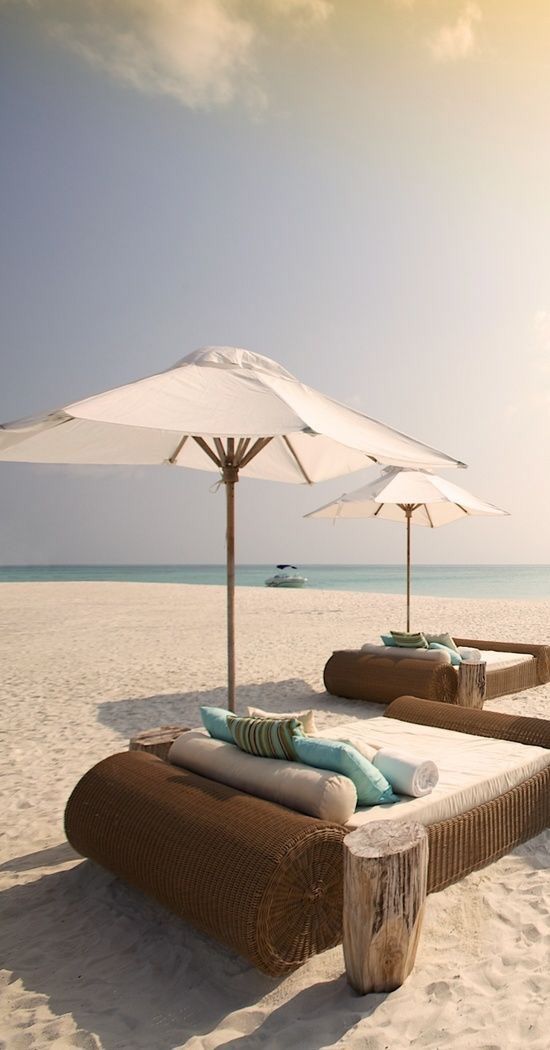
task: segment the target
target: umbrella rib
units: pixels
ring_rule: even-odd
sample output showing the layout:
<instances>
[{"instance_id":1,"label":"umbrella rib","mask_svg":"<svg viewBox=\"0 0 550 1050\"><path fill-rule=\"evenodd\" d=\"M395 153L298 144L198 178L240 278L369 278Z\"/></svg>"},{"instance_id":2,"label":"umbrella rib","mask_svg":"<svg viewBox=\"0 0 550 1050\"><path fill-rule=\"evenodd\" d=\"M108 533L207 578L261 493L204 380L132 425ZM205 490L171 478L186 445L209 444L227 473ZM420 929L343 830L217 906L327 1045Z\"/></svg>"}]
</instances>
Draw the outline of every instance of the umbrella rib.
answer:
<instances>
[{"instance_id":1,"label":"umbrella rib","mask_svg":"<svg viewBox=\"0 0 550 1050\"><path fill-rule=\"evenodd\" d=\"M222 463L207 443L201 436L193 435L193 439L199 446L220 469L222 467Z\"/></svg>"},{"instance_id":2,"label":"umbrella rib","mask_svg":"<svg viewBox=\"0 0 550 1050\"><path fill-rule=\"evenodd\" d=\"M186 433L181 439L177 445L174 451L168 459L167 462L172 465L176 463L177 458L183 447L188 439L188 435Z\"/></svg>"},{"instance_id":3,"label":"umbrella rib","mask_svg":"<svg viewBox=\"0 0 550 1050\"><path fill-rule=\"evenodd\" d=\"M229 453L229 442L227 451L224 449L223 444L220 438L214 437L214 442L220 461L223 465L226 461Z\"/></svg>"},{"instance_id":4,"label":"umbrella rib","mask_svg":"<svg viewBox=\"0 0 550 1050\"><path fill-rule=\"evenodd\" d=\"M312 481L307 474L299 458L289 440L287 436L283 434L283 441L287 446L307 484L312 484Z\"/></svg>"},{"instance_id":5,"label":"umbrella rib","mask_svg":"<svg viewBox=\"0 0 550 1050\"><path fill-rule=\"evenodd\" d=\"M430 527L433 528L435 527L432 518L430 514L429 509L427 504L424 504L424 506L428 520L430 524Z\"/></svg>"},{"instance_id":6,"label":"umbrella rib","mask_svg":"<svg viewBox=\"0 0 550 1050\"><path fill-rule=\"evenodd\" d=\"M377 517L378 515L384 507L384 503L381 503L378 507L373 516L373 517Z\"/></svg>"},{"instance_id":7,"label":"umbrella rib","mask_svg":"<svg viewBox=\"0 0 550 1050\"><path fill-rule=\"evenodd\" d=\"M257 439L248 451L242 458L238 465L240 470L243 468L256 456L273 440L272 436Z\"/></svg>"},{"instance_id":8,"label":"umbrella rib","mask_svg":"<svg viewBox=\"0 0 550 1050\"><path fill-rule=\"evenodd\" d=\"M236 466L240 466L241 460L245 454L250 444L250 438L240 438L235 453L234 460Z\"/></svg>"}]
</instances>

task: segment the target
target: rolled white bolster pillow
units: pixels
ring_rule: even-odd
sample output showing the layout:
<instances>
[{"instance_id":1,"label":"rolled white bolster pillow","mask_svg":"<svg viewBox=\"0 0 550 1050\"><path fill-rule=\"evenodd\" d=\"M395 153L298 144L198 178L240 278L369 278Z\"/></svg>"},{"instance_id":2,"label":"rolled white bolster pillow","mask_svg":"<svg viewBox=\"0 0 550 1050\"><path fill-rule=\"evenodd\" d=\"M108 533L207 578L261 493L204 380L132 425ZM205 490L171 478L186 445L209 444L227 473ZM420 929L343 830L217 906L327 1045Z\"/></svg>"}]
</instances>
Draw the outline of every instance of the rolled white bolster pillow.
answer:
<instances>
[{"instance_id":1,"label":"rolled white bolster pillow","mask_svg":"<svg viewBox=\"0 0 550 1050\"><path fill-rule=\"evenodd\" d=\"M387 779L396 793L416 797L421 797L430 793L437 784L439 779L439 772L435 763L431 760L415 758L391 749L381 748L372 759L374 765Z\"/></svg>"}]
</instances>

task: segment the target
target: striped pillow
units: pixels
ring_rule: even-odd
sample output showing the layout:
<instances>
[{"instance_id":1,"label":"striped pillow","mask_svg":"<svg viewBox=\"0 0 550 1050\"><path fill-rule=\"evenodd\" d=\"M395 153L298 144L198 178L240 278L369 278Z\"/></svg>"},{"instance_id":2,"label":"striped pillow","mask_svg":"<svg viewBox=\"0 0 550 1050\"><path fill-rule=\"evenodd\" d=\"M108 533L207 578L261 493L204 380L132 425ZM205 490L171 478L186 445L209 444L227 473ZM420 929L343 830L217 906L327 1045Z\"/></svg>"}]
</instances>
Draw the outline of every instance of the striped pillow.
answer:
<instances>
[{"instance_id":1,"label":"striped pillow","mask_svg":"<svg viewBox=\"0 0 550 1050\"><path fill-rule=\"evenodd\" d=\"M398 632L393 630L389 632L395 643L399 647L413 648L417 649L419 648L428 649L428 642L423 633L419 632L415 633L405 632Z\"/></svg>"},{"instance_id":2,"label":"striped pillow","mask_svg":"<svg viewBox=\"0 0 550 1050\"><path fill-rule=\"evenodd\" d=\"M250 754L262 757L289 760L297 760L294 742L295 736L304 736L301 722L295 718L286 719L274 718L237 717L230 714L227 720L227 726L235 744L242 750Z\"/></svg>"}]
</instances>

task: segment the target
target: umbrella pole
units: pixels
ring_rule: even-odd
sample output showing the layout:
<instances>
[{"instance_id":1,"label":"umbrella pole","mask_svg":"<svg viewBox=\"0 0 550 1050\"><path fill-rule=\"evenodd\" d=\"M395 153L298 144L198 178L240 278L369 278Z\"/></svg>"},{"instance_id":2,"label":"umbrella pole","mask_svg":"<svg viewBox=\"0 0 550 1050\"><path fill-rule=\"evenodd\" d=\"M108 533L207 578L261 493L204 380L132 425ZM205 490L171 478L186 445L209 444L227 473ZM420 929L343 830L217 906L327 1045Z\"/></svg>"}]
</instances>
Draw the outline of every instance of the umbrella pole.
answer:
<instances>
[{"instance_id":1,"label":"umbrella pole","mask_svg":"<svg viewBox=\"0 0 550 1050\"><path fill-rule=\"evenodd\" d=\"M412 507L407 506L406 510L407 530L407 622L406 629L408 633L410 630L410 600L411 578L411 527Z\"/></svg>"},{"instance_id":2,"label":"umbrella pole","mask_svg":"<svg viewBox=\"0 0 550 1050\"><path fill-rule=\"evenodd\" d=\"M227 581L227 655L228 677L228 697L227 702L229 711L235 712L235 686L236 680L235 657L235 484L238 479L238 469L232 465L225 463L223 469L223 476L226 492L226 559Z\"/></svg>"}]
</instances>

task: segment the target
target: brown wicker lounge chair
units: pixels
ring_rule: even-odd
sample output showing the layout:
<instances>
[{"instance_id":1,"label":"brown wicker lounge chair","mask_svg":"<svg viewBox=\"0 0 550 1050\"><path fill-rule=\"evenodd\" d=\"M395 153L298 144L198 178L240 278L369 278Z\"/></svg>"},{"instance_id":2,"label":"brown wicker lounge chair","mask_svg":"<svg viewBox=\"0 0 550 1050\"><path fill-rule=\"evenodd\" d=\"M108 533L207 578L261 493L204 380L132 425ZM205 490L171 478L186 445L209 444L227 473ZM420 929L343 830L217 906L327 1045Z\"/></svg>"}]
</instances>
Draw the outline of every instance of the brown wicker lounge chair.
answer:
<instances>
[{"instance_id":1,"label":"brown wicker lounge chair","mask_svg":"<svg viewBox=\"0 0 550 1050\"><path fill-rule=\"evenodd\" d=\"M453 704L461 703L459 690L461 667L457 670L448 664L426 664L413 656L393 662L386 649L382 649L381 655L359 650L341 650L333 653L324 668L324 680L327 691L336 696L386 704L404 694L413 694L418 697ZM486 668L484 699L490 699L543 685L550 681L550 646L500 642L455 638L457 645L491 651L527 654L533 657L531 661L504 668Z\"/></svg>"},{"instance_id":2,"label":"brown wicker lounge chair","mask_svg":"<svg viewBox=\"0 0 550 1050\"><path fill-rule=\"evenodd\" d=\"M345 827L309 817L186 771L152 755L133 751L111 756L94 767L79 781L66 806L65 823L67 837L74 848L164 904L179 916L238 951L265 972L276 977L295 969L311 956L341 941L342 909L342 844ZM459 816L429 826L428 892L440 890L516 847L550 825L550 766L502 795ZM388 707L387 717L550 748L550 722L402 697Z\"/></svg>"}]
</instances>

